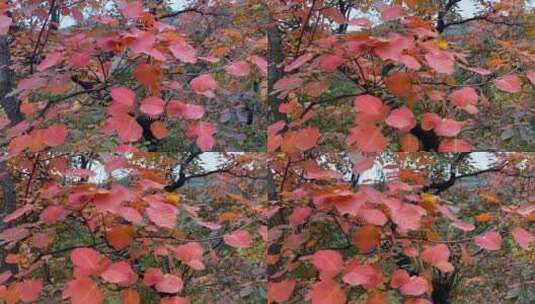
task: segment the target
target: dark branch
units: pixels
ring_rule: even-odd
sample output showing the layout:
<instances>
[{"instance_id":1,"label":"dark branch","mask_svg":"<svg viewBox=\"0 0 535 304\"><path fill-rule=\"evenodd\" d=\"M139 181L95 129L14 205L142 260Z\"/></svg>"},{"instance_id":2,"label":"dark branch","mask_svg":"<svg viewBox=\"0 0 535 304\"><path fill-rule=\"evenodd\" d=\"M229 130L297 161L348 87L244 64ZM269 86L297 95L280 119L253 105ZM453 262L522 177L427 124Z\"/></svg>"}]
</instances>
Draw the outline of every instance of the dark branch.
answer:
<instances>
[{"instance_id":1,"label":"dark branch","mask_svg":"<svg viewBox=\"0 0 535 304\"><path fill-rule=\"evenodd\" d=\"M203 11L197 8L188 8L182 10L166 14L164 14L160 16L158 16L158 19L172 18L186 13L195 13L205 16L203 15L219 16L218 14L211 12L209 12Z\"/></svg>"}]
</instances>

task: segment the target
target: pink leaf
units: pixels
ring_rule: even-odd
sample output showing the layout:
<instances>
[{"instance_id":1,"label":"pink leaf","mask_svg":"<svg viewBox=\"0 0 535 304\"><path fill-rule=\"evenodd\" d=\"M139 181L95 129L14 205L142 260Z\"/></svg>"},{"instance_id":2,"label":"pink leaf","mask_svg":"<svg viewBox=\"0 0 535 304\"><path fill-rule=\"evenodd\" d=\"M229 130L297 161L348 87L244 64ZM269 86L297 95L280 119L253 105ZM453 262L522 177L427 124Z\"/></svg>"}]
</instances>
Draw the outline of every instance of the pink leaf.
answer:
<instances>
[{"instance_id":1,"label":"pink leaf","mask_svg":"<svg viewBox=\"0 0 535 304\"><path fill-rule=\"evenodd\" d=\"M526 72L526 76L531 83L535 86L535 70L531 70Z\"/></svg>"},{"instance_id":2,"label":"pink leaf","mask_svg":"<svg viewBox=\"0 0 535 304\"><path fill-rule=\"evenodd\" d=\"M332 72L336 71L337 68L343 64L344 60L345 59L341 57L336 55L324 55L320 57L319 62L320 67L327 72Z\"/></svg>"},{"instance_id":3,"label":"pink leaf","mask_svg":"<svg viewBox=\"0 0 535 304\"><path fill-rule=\"evenodd\" d=\"M175 228L178 213L178 209L173 205L157 201L151 201L149 207L145 210L150 220L156 224L157 226L171 229Z\"/></svg>"},{"instance_id":4,"label":"pink leaf","mask_svg":"<svg viewBox=\"0 0 535 304\"><path fill-rule=\"evenodd\" d=\"M319 132L319 128L315 126L309 126L309 127L299 130L296 134L295 145L299 150L304 151L309 150L315 147L319 138L320 134Z\"/></svg>"},{"instance_id":5,"label":"pink leaf","mask_svg":"<svg viewBox=\"0 0 535 304\"><path fill-rule=\"evenodd\" d=\"M347 299L345 292L337 282L331 279L322 280L312 285L308 293L308 296L311 300L311 304L345 304Z\"/></svg>"},{"instance_id":6,"label":"pink leaf","mask_svg":"<svg viewBox=\"0 0 535 304\"><path fill-rule=\"evenodd\" d=\"M440 136L451 137L457 136L460 132L462 128L462 124L461 123L457 121L452 119L445 118L440 120L434 129L436 134Z\"/></svg>"},{"instance_id":7,"label":"pink leaf","mask_svg":"<svg viewBox=\"0 0 535 304\"><path fill-rule=\"evenodd\" d=\"M37 66L37 71L41 72L57 64L63 57L62 53L58 52L54 52L47 55L45 59Z\"/></svg>"},{"instance_id":8,"label":"pink leaf","mask_svg":"<svg viewBox=\"0 0 535 304\"><path fill-rule=\"evenodd\" d=\"M279 282L268 282L268 297L269 301L275 301L279 303L285 302L289 300L294 290L296 283L296 281L292 279L288 280L284 280Z\"/></svg>"},{"instance_id":9,"label":"pink leaf","mask_svg":"<svg viewBox=\"0 0 535 304\"><path fill-rule=\"evenodd\" d=\"M203 117L205 113L204 107L200 105L190 104L177 100L171 100L167 106L167 113L170 118L180 117L185 119L192 120L199 119Z\"/></svg>"},{"instance_id":10,"label":"pink leaf","mask_svg":"<svg viewBox=\"0 0 535 304\"><path fill-rule=\"evenodd\" d=\"M31 279L25 280L22 282L21 289L21 295L20 299L24 302L26 303L33 302L39 299L40 294L43 286L42 280L38 278L39 279Z\"/></svg>"},{"instance_id":11,"label":"pink leaf","mask_svg":"<svg viewBox=\"0 0 535 304\"><path fill-rule=\"evenodd\" d=\"M162 297L159 304L190 304L189 300L188 299L184 297L177 296L175 297Z\"/></svg>"},{"instance_id":12,"label":"pink leaf","mask_svg":"<svg viewBox=\"0 0 535 304\"><path fill-rule=\"evenodd\" d=\"M417 296L421 295L425 293L429 287L429 285L426 279L422 277L418 276L413 276L411 277L410 277L409 281L404 284L400 287L400 291L402 295Z\"/></svg>"},{"instance_id":13,"label":"pink leaf","mask_svg":"<svg viewBox=\"0 0 535 304\"><path fill-rule=\"evenodd\" d=\"M354 107L358 114L357 121L376 122L384 120L388 115L389 109L383 103L380 99L374 96L370 95L362 95L356 97L354 101Z\"/></svg>"},{"instance_id":14,"label":"pink leaf","mask_svg":"<svg viewBox=\"0 0 535 304\"><path fill-rule=\"evenodd\" d=\"M347 268L342 280L346 283L352 286L356 286L361 285L367 289L375 288L382 284L384 280L384 276L377 266L364 264L361 264L357 261L353 261Z\"/></svg>"},{"instance_id":15,"label":"pink leaf","mask_svg":"<svg viewBox=\"0 0 535 304\"><path fill-rule=\"evenodd\" d=\"M1 15L0 16L0 35L5 35L7 34L12 23L12 18L9 17L3 14Z\"/></svg>"},{"instance_id":16,"label":"pink leaf","mask_svg":"<svg viewBox=\"0 0 535 304\"><path fill-rule=\"evenodd\" d=\"M353 173L358 174L362 173L370 169L374 166L374 160L372 159L363 159L363 160L353 165L352 170Z\"/></svg>"},{"instance_id":17,"label":"pink leaf","mask_svg":"<svg viewBox=\"0 0 535 304\"><path fill-rule=\"evenodd\" d=\"M379 128L372 124L362 124L352 129L350 135L347 139L347 144L350 145L356 143L357 148L362 152L381 152L385 149L387 144L386 139Z\"/></svg>"},{"instance_id":18,"label":"pink leaf","mask_svg":"<svg viewBox=\"0 0 535 304\"><path fill-rule=\"evenodd\" d=\"M513 237L515 240L520 246L522 248L525 250L529 250L531 245L531 243L535 242L535 237L526 230L520 227L514 227L511 232Z\"/></svg>"},{"instance_id":19,"label":"pink leaf","mask_svg":"<svg viewBox=\"0 0 535 304\"><path fill-rule=\"evenodd\" d=\"M390 115L387 117L385 121L387 125L400 129L402 132L406 132L410 130L416 126L416 120L413 113L410 109L405 106L396 109L392 111Z\"/></svg>"},{"instance_id":20,"label":"pink leaf","mask_svg":"<svg viewBox=\"0 0 535 304\"><path fill-rule=\"evenodd\" d=\"M397 269L392 275L390 286L393 288L399 288L405 284L410 281L410 276L408 272L406 270L402 269Z\"/></svg>"},{"instance_id":21,"label":"pink leaf","mask_svg":"<svg viewBox=\"0 0 535 304\"><path fill-rule=\"evenodd\" d=\"M259 56L255 55L253 55L252 57L251 55L251 60L258 68L262 73L267 74L267 61L263 58Z\"/></svg>"},{"instance_id":22,"label":"pink leaf","mask_svg":"<svg viewBox=\"0 0 535 304\"><path fill-rule=\"evenodd\" d=\"M517 93L521 91L521 87L522 83L520 78L515 74L510 74L494 80L495 87L502 91L510 93Z\"/></svg>"},{"instance_id":23,"label":"pink leaf","mask_svg":"<svg viewBox=\"0 0 535 304\"><path fill-rule=\"evenodd\" d=\"M449 75L453 74L454 68L454 58L452 54L446 51L432 51L434 52L429 52L424 56L429 66L435 70L436 72Z\"/></svg>"},{"instance_id":24,"label":"pink leaf","mask_svg":"<svg viewBox=\"0 0 535 304\"><path fill-rule=\"evenodd\" d=\"M136 97L135 92L126 87L118 87L111 89L111 90L110 94L115 104L119 105L127 110L133 107L135 103L136 99Z\"/></svg>"},{"instance_id":25,"label":"pink leaf","mask_svg":"<svg viewBox=\"0 0 535 304\"><path fill-rule=\"evenodd\" d=\"M476 92L474 88L470 87L464 87L464 88L453 91L449 96L450 101L454 104L459 107L464 107L468 105L473 105L477 104L478 98L477 92Z\"/></svg>"},{"instance_id":26,"label":"pink leaf","mask_svg":"<svg viewBox=\"0 0 535 304\"><path fill-rule=\"evenodd\" d=\"M446 139L441 142L439 146L439 152L455 152L453 153L462 152L470 152L474 149L472 145L468 142L466 140L460 139Z\"/></svg>"},{"instance_id":27,"label":"pink leaf","mask_svg":"<svg viewBox=\"0 0 535 304\"><path fill-rule=\"evenodd\" d=\"M217 83L215 79L209 74L203 74L191 80L190 84L193 91L198 94L205 96L209 98L214 98L215 96L214 90L217 88Z\"/></svg>"},{"instance_id":28,"label":"pink leaf","mask_svg":"<svg viewBox=\"0 0 535 304\"><path fill-rule=\"evenodd\" d=\"M188 63L195 63L197 62L197 58L196 51L192 46L185 42L177 42L177 43L170 44L169 49L175 58L176 58L183 62Z\"/></svg>"},{"instance_id":29,"label":"pink leaf","mask_svg":"<svg viewBox=\"0 0 535 304\"><path fill-rule=\"evenodd\" d=\"M189 138L196 138L196 144L202 151L206 151L211 150L215 142L213 135L215 132L215 128L211 123L207 122L198 122L190 124L190 125L186 132L186 136Z\"/></svg>"},{"instance_id":30,"label":"pink leaf","mask_svg":"<svg viewBox=\"0 0 535 304\"><path fill-rule=\"evenodd\" d=\"M393 5L395 6L390 6L381 10L381 15L384 21L389 21L397 19L403 16L403 12L402 7L398 5Z\"/></svg>"},{"instance_id":31,"label":"pink leaf","mask_svg":"<svg viewBox=\"0 0 535 304\"><path fill-rule=\"evenodd\" d=\"M152 117L156 117L162 114L164 110L165 102L160 98L155 96L151 96L144 99L141 103L140 110L144 113Z\"/></svg>"},{"instance_id":32,"label":"pink leaf","mask_svg":"<svg viewBox=\"0 0 535 304\"><path fill-rule=\"evenodd\" d=\"M143 8L142 1L133 1L128 4L121 9L121 12L125 19L134 19L138 18L142 15L143 11Z\"/></svg>"},{"instance_id":33,"label":"pink leaf","mask_svg":"<svg viewBox=\"0 0 535 304\"><path fill-rule=\"evenodd\" d=\"M202 261L203 253L203 249L199 243L195 242L189 242L189 243L182 245L177 246L172 248L173 253L177 259L190 266L192 269L200 271L204 269L205 267Z\"/></svg>"},{"instance_id":34,"label":"pink leaf","mask_svg":"<svg viewBox=\"0 0 535 304\"><path fill-rule=\"evenodd\" d=\"M239 61L234 61L225 67L225 71L232 76L241 77L247 76L249 74L250 70L248 63L244 61L238 60Z\"/></svg>"},{"instance_id":35,"label":"pink leaf","mask_svg":"<svg viewBox=\"0 0 535 304\"><path fill-rule=\"evenodd\" d=\"M169 274L164 274L162 278L156 283L155 288L158 292L167 293L177 293L181 291L183 287L183 282L181 278L175 275Z\"/></svg>"},{"instance_id":36,"label":"pink leaf","mask_svg":"<svg viewBox=\"0 0 535 304\"><path fill-rule=\"evenodd\" d=\"M72 303L73 304L85 304L90 303L95 304L99 304L103 303L104 297L102 292L94 281L87 277L84 277L68 282L63 292L63 298L70 298Z\"/></svg>"},{"instance_id":37,"label":"pink leaf","mask_svg":"<svg viewBox=\"0 0 535 304\"><path fill-rule=\"evenodd\" d=\"M64 124L55 124L45 129L44 134L44 140L45 144L49 146L54 147L58 146L64 143L68 135L68 129L66 125Z\"/></svg>"},{"instance_id":38,"label":"pink leaf","mask_svg":"<svg viewBox=\"0 0 535 304\"><path fill-rule=\"evenodd\" d=\"M385 225L387 221L387 218L382 211L378 210L379 209L366 208L359 211L363 219L370 224L381 226Z\"/></svg>"},{"instance_id":39,"label":"pink leaf","mask_svg":"<svg viewBox=\"0 0 535 304\"><path fill-rule=\"evenodd\" d=\"M475 244L480 247L489 250L498 250L501 248L502 238L500 234L495 231L491 231L477 236L474 239Z\"/></svg>"},{"instance_id":40,"label":"pink leaf","mask_svg":"<svg viewBox=\"0 0 535 304\"><path fill-rule=\"evenodd\" d=\"M452 223L452 227L453 226L461 230L466 232L471 231L473 231L475 228L476 227L472 224L467 222L461 221L456 221Z\"/></svg>"},{"instance_id":41,"label":"pink leaf","mask_svg":"<svg viewBox=\"0 0 535 304\"><path fill-rule=\"evenodd\" d=\"M343 268L343 260L341 255L338 251L332 250L320 250L315 253L312 257L312 262L317 269L320 273L320 279L328 279L333 277L337 275Z\"/></svg>"},{"instance_id":42,"label":"pink leaf","mask_svg":"<svg viewBox=\"0 0 535 304\"><path fill-rule=\"evenodd\" d=\"M63 219L67 216L68 212L64 207L60 206L49 206L42 211L40 215L40 220L45 223L47 224L51 224Z\"/></svg>"},{"instance_id":43,"label":"pink leaf","mask_svg":"<svg viewBox=\"0 0 535 304\"><path fill-rule=\"evenodd\" d=\"M303 224L310 215L311 213L311 208L307 207L300 207L295 209L289 217L289 223L292 225L299 225Z\"/></svg>"},{"instance_id":44,"label":"pink leaf","mask_svg":"<svg viewBox=\"0 0 535 304\"><path fill-rule=\"evenodd\" d=\"M439 245L429 246L425 248L421 255L422 260L436 267L444 272L450 272L454 270L454 268L452 264L448 262L448 260L450 255L450 251L448 247L444 244L437 244Z\"/></svg>"},{"instance_id":45,"label":"pink leaf","mask_svg":"<svg viewBox=\"0 0 535 304\"><path fill-rule=\"evenodd\" d=\"M294 60L291 64L287 65L284 69L285 72L290 72L298 68L313 58L313 54L311 53L305 53Z\"/></svg>"},{"instance_id":46,"label":"pink leaf","mask_svg":"<svg viewBox=\"0 0 535 304\"><path fill-rule=\"evenodd\" d=\"M237 230L232 233L224 235L223 239L226 244L232 247L239 248L249 248L252 244L252 238L249 232L244 230Z\"/></svg>"},{"instance_id":47,"label":"pink leaf","mask_svg":"<svg viewBox=\"0 0 535 304\"><path fill-rule=\"evenodd\" d=\"M163 277L163 275L162 271L158 268L153 268L151 267L146 269L143 280L143 284L146 286L152 286L159 282Z\"/></svg>"},{"instance_id":48,"label":"pink leaf","mask_svg":"<svg viewBox=\"0 0 535 304\"><path fill-rule=\"evenodd\" d=\"M91 248L77 248L70 252L70 258L73 265L75 269L75 275L82 276L91 275L97 273L101 269L103 258L98 252Z\"/></svg>"},{"instance_id":49,"label":"pink leaf","mask_svg":"<svg viewBox=\"0 0 535 304\"><path fill-rule=\"evenodd\" d=\"M17 209L16 210L9 214L4 217L3 221L6 223L7 223L16 219L22 216L26 213L32 210L34 206L31 204L27 204Z\"/></svg>"},{"instance_id":50,"label":"pink leaf","mask_svg":"<svg viewBox=\"0 0 535 304\"><path fill-rule=\"evenodd\" d=\"M130 264L125 261L115 263L111 264L101 275L101 276L106 282L118 284L123 287L125 287L133 284L137 281L138 277L136 273L132 269Z\"/></svg>"}]
</instances>

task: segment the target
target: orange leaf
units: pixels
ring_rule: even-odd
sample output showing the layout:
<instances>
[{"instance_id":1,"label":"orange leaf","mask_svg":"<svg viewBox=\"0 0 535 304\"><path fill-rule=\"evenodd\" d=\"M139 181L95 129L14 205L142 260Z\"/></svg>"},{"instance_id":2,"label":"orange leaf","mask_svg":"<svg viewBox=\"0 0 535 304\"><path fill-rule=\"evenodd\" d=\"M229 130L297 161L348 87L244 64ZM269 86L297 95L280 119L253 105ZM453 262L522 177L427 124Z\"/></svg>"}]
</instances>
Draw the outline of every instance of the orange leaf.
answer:
<instances>
[{"instance_id":1,"label":"orange leaf","mask_svg":"<svg viewBox=\"0 0 535 304\"><path fill-rule=\"evenodd\" d=\"M368 252L380 245L381 235L380 231L372 225L366 225L359 229L353 236L352 241L356 245L360 252Z\"/></svg>"},{"instance_id":2,"label":"orange leaf","mask_svg":"<svg viewBox=\"0 0 535 304\"><path fill-rule=\"evenodd\" d=\"M133 239L134 233L133 227L129 225L117 225L109 230L106 235L108 241L111 246L116 249L119 250L123 249L127 247L131 244Z\"/></svg>"}]
</instances>

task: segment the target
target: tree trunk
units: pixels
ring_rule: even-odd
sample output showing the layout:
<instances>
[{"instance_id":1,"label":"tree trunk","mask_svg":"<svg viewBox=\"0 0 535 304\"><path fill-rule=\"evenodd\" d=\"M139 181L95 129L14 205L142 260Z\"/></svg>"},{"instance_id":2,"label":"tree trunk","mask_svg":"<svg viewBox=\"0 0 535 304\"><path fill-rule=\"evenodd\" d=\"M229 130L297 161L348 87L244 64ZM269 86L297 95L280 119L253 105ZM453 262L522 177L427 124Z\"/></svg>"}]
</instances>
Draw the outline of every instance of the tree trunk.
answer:
<instances>
[{"instance_id":1,"label":"tree trunk","mask_svg":"<svg viewBox=\"0 0 535 304\"><path fill-rule=\"evenodd\" d=\"M3 195L2 200L0 206L0 232L9 226L3 221L3 220L6 215L12 213L16 208L16 204L17 200L16 195L15 186L11 177L7 169L7 165L5 161L0 161L0 183ZM0 247L0 273L8 270L13 273L17 273L17 268L15 264L8 264L4 262L7 255L10 252L3 247Z\"/></svg>"},{"instance_id":2,"label":"tree trunk","mask_svg":"<svg viewBox=\"0 0 535 304\"><path fill-rule=\"evenodd\" d=\"M275 23L269 26L267 31L268 35L268 97L269 117L270 123L285 119L285 116L279 112L279 106L283 101L275 94L273 94L273 88L275 83L283 77L283 72L281 66L283 62L284 58L282 42L282 32L280 31Z\"/></svg>"},{"instance_id":3,"label":"tree trunk","mask_svg":"<svg viewBox=\"0 0 535 304\"><path fill-rule=\"evenodd\" d=\"M6 97L12 90L12 74L10 68L11 63L9 46L7 36L0 36L0 104L4 110L7 116L10 120L12 126L22 121L24 118L21 113L15 96Z\"/></svg>"}]
</instances>

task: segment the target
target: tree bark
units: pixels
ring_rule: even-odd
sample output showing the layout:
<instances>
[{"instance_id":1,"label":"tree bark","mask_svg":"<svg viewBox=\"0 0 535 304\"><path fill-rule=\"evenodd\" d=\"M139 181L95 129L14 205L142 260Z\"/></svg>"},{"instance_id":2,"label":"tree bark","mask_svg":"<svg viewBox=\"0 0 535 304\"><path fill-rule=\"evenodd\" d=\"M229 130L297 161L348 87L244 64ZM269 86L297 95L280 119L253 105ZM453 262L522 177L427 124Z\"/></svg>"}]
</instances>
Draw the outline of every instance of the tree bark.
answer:
<instances>
[{"instance_id":1,"label":"tree bark","mask_svg":"<svg viewBox=\"0 0 535 304\"><path fill-rule=\"evenodd\" d=\"M282 33L277 26L276 22L268 27L268 78L268 97L269 117L270 123L285 119L285 116L279 112L279 107L282 101L277 95L273 93L274 84L283 77L283 71L281 67L284 57L282 42Z\"/></svg>"},{"instance_id":2,"label":"tree bark","mask_svg":"<svg viewBox=\"0 0 535 304\"><path fill-rule=\"evenodd\" d=\"M9 226L3 221L3 220L6 215L12 213L16 208L17 199L16 196L15 186L11 177L7 169L6 161L0 161L0 182L2 189L3 199L0 205L0 232ZM17 268L15 264L8 264L4 262L6 257L10 252L3 247L0 247L0 273L8 270L13 273L17 273Z\"/></svg>"},{"instance_id":3,"label":"tree bark","mask_svg":"<svg viewBox=\"0 0 535 304\"><path fill-rule=\"evenodd\" d=\"M5 96L12 92L12 73L10 69L11 62L10 55L9 45L7 35L3 35L5 36L0 36L0 105L4 110L7 116L11 122L11 126L15 125L23 120L24 118L20 110L15 96Z\"/></svg>"}]
</instances>

